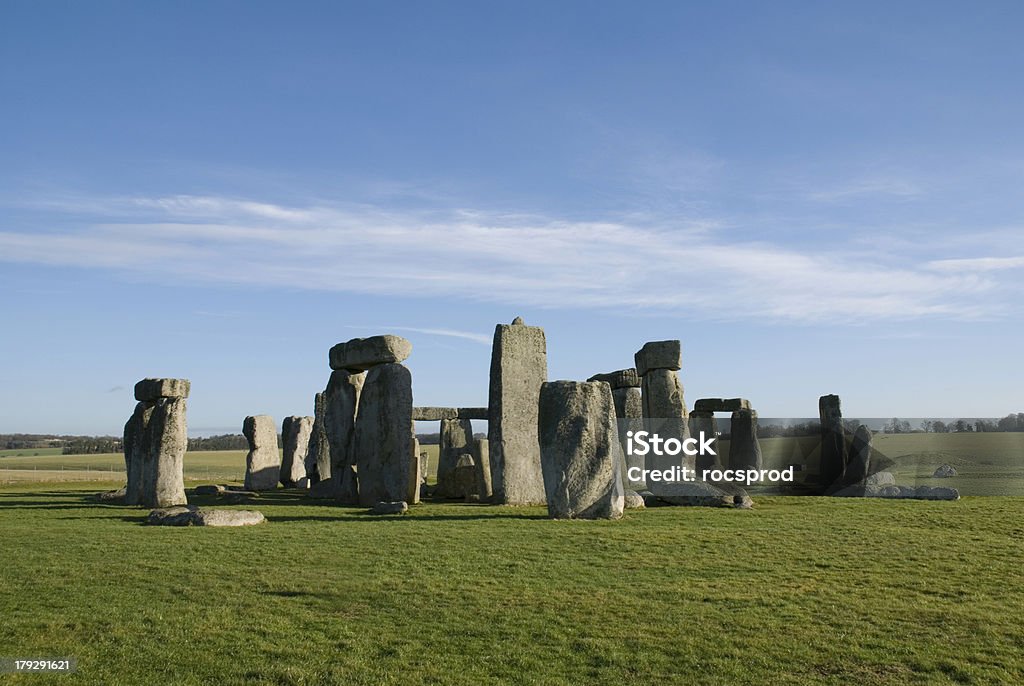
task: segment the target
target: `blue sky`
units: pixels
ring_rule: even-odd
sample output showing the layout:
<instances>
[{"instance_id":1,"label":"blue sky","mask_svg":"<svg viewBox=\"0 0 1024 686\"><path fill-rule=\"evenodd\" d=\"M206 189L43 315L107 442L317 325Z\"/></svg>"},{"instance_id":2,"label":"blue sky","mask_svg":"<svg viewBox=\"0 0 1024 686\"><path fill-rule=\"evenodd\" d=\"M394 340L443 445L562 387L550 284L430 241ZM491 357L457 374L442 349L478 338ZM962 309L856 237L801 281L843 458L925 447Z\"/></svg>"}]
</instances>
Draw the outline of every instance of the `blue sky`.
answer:
<instances>
[{"instance_id":1,"label":"blue sky","mask_svg":"<svg viewBox=\"0 0 1024 686\"><path fill-rule=\"evenodd\" d=\"M327 383L327 348L352 337L391 332L410 337L417 404L484 405L493 326L519 315L547 330L550 378L580 378L632 364L632 355L646 340L682 339L686 397L748 396L763 416L814 416L819 394L839 393L847 414L865 416L998 416L1023 409L1020 352L1024 254L1024 97L1018 84L1024 68L1020 3L498 3L6 2L0 8L0 431L117 433L132 409L131 385L143 376L184 376L194 383L188 419L193 433L238 431L246 414L311 414L313 394Z\"/></svg>"}]
</instances>

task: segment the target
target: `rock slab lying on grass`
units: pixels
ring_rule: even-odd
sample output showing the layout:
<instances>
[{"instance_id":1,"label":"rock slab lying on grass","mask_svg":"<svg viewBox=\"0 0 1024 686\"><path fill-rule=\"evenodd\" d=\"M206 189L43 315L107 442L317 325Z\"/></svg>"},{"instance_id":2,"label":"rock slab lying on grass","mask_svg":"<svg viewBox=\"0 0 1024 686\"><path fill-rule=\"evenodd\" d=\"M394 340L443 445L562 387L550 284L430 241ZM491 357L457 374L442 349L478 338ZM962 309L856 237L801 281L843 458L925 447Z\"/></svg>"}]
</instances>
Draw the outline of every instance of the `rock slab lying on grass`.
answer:
<instances>
[{"instance_id":1,"label":"rock slab lying on grass","mask_svg":"<svg viewBox=\"0 0 1024 686\"><path fill-rule=\"evenodd\" d=\"M951 478L957 476L957 470L952 466L948 464L943 464L938 467L933 474L933 478Z\"/></svg>"},{"instance_id":2,"label":"rock slab lying on grass","mask_svg":"<svg viewBox=\"0 0 1024 686\"><path fill-rule=\"evenodd\" d=\"M211 526L215 527L244 526L259 524L266 521L264 516L261 512L249 510L205 510L192 506L178 506L174 507L154 509L149 514L145 523L149 525L174 526Z\"/></svg>"}]
</instances>

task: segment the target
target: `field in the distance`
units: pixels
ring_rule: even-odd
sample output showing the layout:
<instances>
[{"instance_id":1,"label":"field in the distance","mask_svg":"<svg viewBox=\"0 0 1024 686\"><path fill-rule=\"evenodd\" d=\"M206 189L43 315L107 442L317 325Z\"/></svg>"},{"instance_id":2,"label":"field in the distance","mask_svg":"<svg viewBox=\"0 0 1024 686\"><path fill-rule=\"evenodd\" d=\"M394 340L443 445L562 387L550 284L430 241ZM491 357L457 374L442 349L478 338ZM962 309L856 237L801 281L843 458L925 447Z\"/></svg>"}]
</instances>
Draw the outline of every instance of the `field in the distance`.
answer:
<instances>
[{"instance_id":1,"label":"field in the distance","mask_svg":"<svg viewBox=\"0 0 1024 686\"><path fill-rule=\"evenodd\" d=\"M0 567L0 643L6 656L77 657L78 676L7 675L9 683L340 684L820 684L1021 683L1024 679L1024 586L1018 583L1024 563L1024 498L970 498L957 502L761 497L752 511L670 507L628 512L622 521L550 521L544 509L432 503L416 506L408 516L377 518L281 490L247 504L266 513L267 524L240 529L143 527L144 510L92 502L88 493L119 484L25 484L0 487L0 548L9 553Z\"/></svg>"}]
</instances>

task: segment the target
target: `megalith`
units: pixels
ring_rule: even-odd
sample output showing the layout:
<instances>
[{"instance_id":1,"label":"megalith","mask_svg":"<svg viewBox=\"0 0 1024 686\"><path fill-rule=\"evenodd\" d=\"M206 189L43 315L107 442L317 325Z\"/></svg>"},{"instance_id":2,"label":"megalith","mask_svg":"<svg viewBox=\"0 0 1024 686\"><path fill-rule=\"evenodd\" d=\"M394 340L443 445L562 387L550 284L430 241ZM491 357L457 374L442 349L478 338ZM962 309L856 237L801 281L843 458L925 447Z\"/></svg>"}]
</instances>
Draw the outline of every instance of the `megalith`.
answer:
<instances>
[{"instance_id":1,"label":"megalith","mask_svg":"<svg viewBox=\"0 0 1024 686\"><path fill-rule=\"evenodd\" d=\"M379 502L405 501L410 491L409 479L414 470L409 463L413 458L414 424L412 418L412 391L411 374L407 368L397 363L387 363L369 367L359 401L359 410L355 421L354 440L355 465L358 476L358 500L360 505L370 507Z\"/></svg>"},{"instance_id":2,"label":"megalith","mask_svg":"<svg viewBox=\"0 0 1024 686\"><path fill-rule=\"evenodd\" d=\"M306 472L306 458L311 438L314 421L314 417L308 416L292 416L285 418L282 424L282 443L283 451L280 478L280 482L287 487L308 488L311 484Z\"/></svg>"},{"instance_id":3,"label":"megalith","mask_svg":"<svg viewBox=\"0 0 1024 686\"><path fill-rule=\"evenodd\" d=\"M691 436L698 437L703 433L705 437L713 436L714 438L711 442L714 454L708 453L700 453L695 458L698 475L702 475L704 470L711 470L721 468L722 464L719 452L718 425L713 411L695 409L689 412L688 423Z\"/></svg>"},{"instance_id":4,"label":"megalith","mask_svg":"<svg viewBox=\"0 0 1024 686\"><path fill-rule=\"evenodd\" d=\"M474 439L474 446L475 450L473 455L476 468L476 484L477 492L481 501L489 503L493 495L493 488L490 464L489 449L489 441L485 438Z\"/></svg>"},{"instance_id":5,"label":"megalith","mask_svg":"<svg viewBox=\"0 0 1024 686\"><path fill-rule=\"evenodd\" d=\"M324 392L324 423L331 463L330 472L335 485L336 498L345 503L355 505L358 500L357 476L355 470L354 439L355 423L358 412L360 396L367 374L363 372L353 372L342 369L333 371Z\"/></svg>"},{"instance_id":6,"label":"megalith","mask_svg":"<svg viewBox=\"0 0 1024 686\"><path fill-rule=\"evenodd\" d=\"M862 485L866 483L867 476L870 472L873 436L869 428L861 423L856 430L851 443L848 461L843 482L848 485Z\"/></svg>"},{"instance_id":7,"label":"megalith","mask_svg":"<svg viewBox=\"0 0 1024 686\"><path fill-rule=\"evenodd\" d=\"M473 446L473 438L471 421L466 419L442 419L440 423L439 444L439 451L436 480L435 496L442 498L460 498L465 496L460 494L454 480L457 463L460 455L471 451Z\"/></svg>"},{"instance_id":8,"label":"megalith","mask_svg":"<svg viewBox=\"0 0 1024 686\"><path fill-rule=\"evenodd\" d=\"M541 386L547 379L546 341L543 328L525 325L518 316L511 325L498 324L495 329L490 369L488 431L494 503L516 505L544 504L545 490L538 444L538 404Z\"/></svg>"},{"instance_id":9,"label":"megalith","mask_svg":"<svg viewBox=\"0 0 1024 686\"><path fill-rule=\"evenodd\" d=\"M246 459L246 469L244 485L247 490L256 491L272 490L276 488L280 478L281 464L281 457L278 447L276 427L273 418L268 415L247 416L243 423L243 434L248 442L249 449Z\"/></svg>"},{"instance_id":10,"label":"megalith","mask_svg":"<svg viewBox=\"0 0 1024 686\"><path fill-rule=\"evenodd\" d=\"M610 386L602 382L555 381L544 383L541 388L539 402L538 430L545 492L549 516L553 518L616 519L621 517L624 505L624 491L622 481L622 463L616 418Z\"/></svg>"},{"instance_id":11,"label":"megalith","mask_svg":"<svg viewBox=\"0 0 1024 686\"><path fill-rule=\"evenodd\" d=\"M642 379L642 405L645 430L666 440L675 439L681 442L689 437L688 415L683 388L677 373L681 366L681 343L677 340L647 342L635 355L636 368ZM682 454L675 456L657 456L652 451L645 457L646 469L662 470L678 466L692 470L696 467L695 457Z\"/></svg>"},{"instance_id":12,"label":"megalith","mask_svg":"<svg viewBox=\"0 0 1024 686\"><path fill-rule=\"evenodd\" d=\"M848 457L839 395L830 394L819 397L819 413L821 437L821 444L819 470L819 488L823 495L842 485Z\"/></svg>"},{"instance_id":13,"label":"megalith","mask_svg":"<svg viewBox=\"0 0 1024 686\"><path fill-rule=\"evenodd\" d=\"M186 399L190 391L190 382L185 379L162 379L146 378L137 383L134 392L137 403L134 413L125 426L124 439L127 479L125 498L126 504L139 504L149 507L168 507L187 503L183 481L183 461L187 446Z\"/></svg>"},{"instance_id":14,"label":"megalith","mask_svg":"<svg viewBox=\"0 0 1024 686\"><path fill-rule=\"evenodd\" d=\"M751 409L740 409L732 412L730 425L729 466L732 470L747 469L762 470L762 454L757 435L757 412Z\"/></svg>"},{"instance_id":15,"label":"megalith","mask_svg":"<svg viewBox=\"0 0 1024 686\"><path fill-rule=\"evenodd\" d=\"M312 485L331 478L331 464L329 443L326 430L325 415L326 404L325 399L325 393L315 393L314 402L314 422L312 427L306 459L306 469Z\"/></svg>"}]
</instances>

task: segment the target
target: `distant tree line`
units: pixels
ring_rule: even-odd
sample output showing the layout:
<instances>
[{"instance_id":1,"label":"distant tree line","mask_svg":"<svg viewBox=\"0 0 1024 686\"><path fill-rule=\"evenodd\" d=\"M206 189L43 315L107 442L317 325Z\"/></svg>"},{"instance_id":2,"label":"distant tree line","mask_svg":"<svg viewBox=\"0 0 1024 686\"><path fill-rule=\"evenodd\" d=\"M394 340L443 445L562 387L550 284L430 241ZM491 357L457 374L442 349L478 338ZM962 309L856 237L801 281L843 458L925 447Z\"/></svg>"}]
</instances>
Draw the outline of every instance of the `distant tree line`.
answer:
<instances>
[{"instance_id":1,"label":"distant tree line","mask_svg":"<svg viewBox=\"0 0 1024 686\"><path fill-rule=\"evenodd\" d=\"M248 442L242 434L225 434L214 436L188 439L188 451L248 450Z\"/></svg>"},{"instance_id":2,"label":"distant tree line","mask_svg":"<svg viewBox=\"0 0 1024 686\"><path fill-rule=\"evenodd\" d=\"M76 437L66 440L62 448L62 454L67 455L78 455L112 453L118 453L122 451L122 439L106 436L104 437Z\"/></svg>"}]
</instances>

